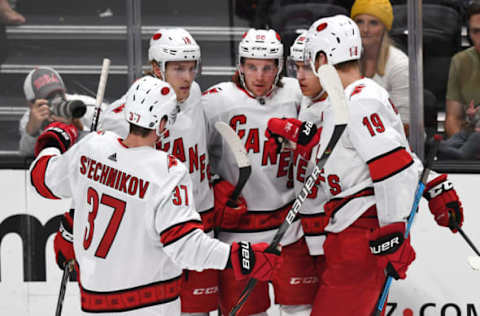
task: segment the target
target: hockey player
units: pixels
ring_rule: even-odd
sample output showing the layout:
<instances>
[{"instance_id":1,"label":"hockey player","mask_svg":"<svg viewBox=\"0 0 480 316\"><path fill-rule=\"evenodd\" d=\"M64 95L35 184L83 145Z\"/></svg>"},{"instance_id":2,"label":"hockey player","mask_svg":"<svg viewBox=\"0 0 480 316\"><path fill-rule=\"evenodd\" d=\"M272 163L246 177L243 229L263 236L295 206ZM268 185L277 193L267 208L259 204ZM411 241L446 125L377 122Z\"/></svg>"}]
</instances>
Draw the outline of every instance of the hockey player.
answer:
<instances>
[{"instance_id":1,"label":"hockey player","mask_svg":"<svg viewBox=\"0 0 480 316\"><path fill-rule=\"evenodd\" d=\"M304 61L304 53L307 31L305 30L295 40L290 48L289 65L289 73L296 76L303 95L300 111L297 118L271 118L268 123L268 128L266 134L270 142L278 150L289 150L294 149L294 167L293 176L295 191L297 195L301 192L306 178L312 173L318 148L318 144L322 130L322 112L329 107L327 96L309 63ZM317 265L321 265L323 252L323 243L325 239L325 232L315 230L315 216L322 208L322 204L325 199L324 190L318 189L318 182L304 201L300 210L300 216L305 238L310 252L318 261ZM307 127L302 122L312 122L314 130L301 140L297 139L307 134L299 133L300 129ZM317 181L325 181L322 174ZM288 124L291 128L285 129Z\"/></svg>"},{"instance_id":2,"label":"hockey player","mask_svg":"<svg viewBox=\"0 0 480 316\"><path fill-rule=\"evenodd\" d=\"M204 93L202 100L209 122L209 151L213 171L223 179L214 186L216 210L221 231L218 238L229 243L239 240L270 242L291 206L295 196L289 176L291 169L291 152L277 153L268 143L264 135L268 120L275 116L296 117L301 97L297 81L292 78L281 78L283 63L283 46L277 33L273 30L262 30L250 29L243 37L239 45L238 66L232 82L225 82L215 85ZM273 284L275 295L275 303L280 304L281 315L308 315L317 283L312 259L309 255L301 230L299 221L296 221L281 242L282 248L283 265L275 273ZM252 172L242 192L243 197L236 202L238 208L232 208L226 205L238 176L238 172L233 156L213 126L218 121L224 121L234 129L245 145L252 167ZM222 313L227 315L238 299L247 282L236 282L230 271L222 271L220 275L220 302ZM270 304L267 282L259 282L242 308L240 315L264 315Z\"/></svg>"},{"instance_id":3,"label":"hockey player","mask_svg":"<svg viewBox=\"0 0 480 316\"><path fill-rule=\"evenodd\" d=\"M194 39L184 28L161 28L151 37L148 57L152 68L148 75L167 81L173 88L177 96L177 124L171 126L166 134L157 145L158 149L168 152L187 165L193 184L193 197L204 226L205 232L213 237L213 223L214 219L213 204L213 191L209 183L209 160L207 150L207 141L205 116L202 109L199 105L201 94L200 87L194 80L200 70L201 56L200 48ZM201 272L193 271L186 272L181 298L182 302L182 312L186 315L193 312L197 315L206 315L211 311L218 310L218 270L206 270ZM114 131L124 138L128 132L128 125L123 118L125 96L113 103L102 115L100 129Z\"/></svg>"},{"instance_id":4,"label":"hockey player","mask_svg":"<svg viewBox=\"0 0 480 316\"><path fill-rule=\"evenodd\" d=\"M306 39L305 54L314 75L321 64L329 63L335 66L344 86L350 113L347 128L333 151L322 172L319 185L315 190L324 205L323 209L304 208L303 212L312 212L302 222L306 235L312 234L319 237L316 243L312 239L308 244L313 255L325 254L319 265L320 284L311 315L371 315L385 279L384 271L397 279L406 277L406 270L416 256L408 238L404 241L405 221L409 214L419 177L420 163L410 151L398 114L386 91L369 79L361 77L358 62L361 50L361 41L358 29L352 20L343 15L317 20L310 28ZM427 186L426 193L430 199L430 208L438 223L442 217L446 223L449 217L448 213L452 210L452 218L461 226L463 213L458 197L444 174L431 181ZM269 122L269 135L278 136L297 142L304 131L305 122L292 123L285 120L274 119ZM313 104L318 112L314 121L322 126L319 148L324 148L332 133L334 124L331 105L327 102ZM286 134L284 127L288 124L295 126ZM322 88L318 79L316 91L321 94Z\"/></svg>"},{"instance_id":5,"label":"hockey player","mask_svg":"<svg viewBox=\"0 0 480 316\"><path fill-rule=\"evenodd\" d=\"M37 140L37 148L42 149L30 169L31 183L42 196L53 199L72 197L76 208L75 219L73 223L74 247L80 271L81 302L82 310L88 314L93 313L132 315L180 315L180 295L182 279L182 268L197 269L223 269L230 266L239 280L251 277L268 280L274 267L280 260L278 254L265 253L266 244L235 243L231 246L209 237L203 232L200 217L195 210L195 202L192 197L192 184L186 167L174 157L154 148L158 138L174 120L176 97L170 85L154 77L144 77L134 83L126 94L125 117L130 126L130 132L125 139L118 138L116 134L108 132L91 133L74 146L75 138L71 127L65 124L46 129Z\"/></svg>"}]
</instances>

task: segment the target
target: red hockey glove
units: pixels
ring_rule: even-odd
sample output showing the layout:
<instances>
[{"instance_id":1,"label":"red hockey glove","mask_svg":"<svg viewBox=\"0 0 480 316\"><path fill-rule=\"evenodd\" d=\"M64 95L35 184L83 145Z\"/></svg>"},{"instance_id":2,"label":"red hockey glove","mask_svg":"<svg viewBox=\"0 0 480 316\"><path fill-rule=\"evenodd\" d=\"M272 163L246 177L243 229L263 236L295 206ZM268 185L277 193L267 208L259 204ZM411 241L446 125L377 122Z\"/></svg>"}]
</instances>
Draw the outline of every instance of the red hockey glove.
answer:
<instances>
[{"instance_id":1,"label":"red hockey glove","mask_svg":"<svg viewBox=\"0 0 480 316\"><path fill-rule=\"evenodd\" d=\"M254 278L260 281L266 281L271 280L274 269L280 265L282 261L279 249L272 252L267 252L265 251L269 245L265 243L250 244L249 242L242 241L238 243L235 242L231 245L230 256L227 266L233 268L234 275L236 280L241 280L249 278Z\"/></svg>"},{"instance_id":2,"label":"red hockey glove","mask_svg":"<svg viewBox=\"0 0 480 316\"><path fill-rule=\"evenodd\" d=\"M61 270L63 270L67 262L71 260L75 260L75 256L73 246L73 223L74 211L72 208L69 212L65 212L61 220L60 226L55 236L54 241L54 249L56 256L56 261Z\"/></svg>"},{"instance_id":3,"label":"red hockey glove","mask_svg":"<svg viewBox=\"0 0 480 316\"><path fill-rule=\"evenodd\" d=\"M311 150L320 140L321 129L317 129L316 125L308 121L302 122L299 120L292 118L271 118L268 122L266 132L265 130L265 135L268 139L269 145L275 145L278 153L281 149L281 146L284 138L295 143L297 151L304 156L307 156Z\"/></svg>"},{"instance_id":4,"label":"red hockey glove","mask_svg":"<svg viewBox=\"0 0 480 316\"><path fill-rule=\"evenodd\" d=\"M461 227L463 223L463 208L458 196L451 182L447 179L447 175L444 174L437 177L428 183L423 194L423 195L429 202L429 207L438 225L448 227L455 233L457 231L456 226ZM452 223L456 223L456 225L452 225Z\"/></svg>"},{"instance_id":5,"label":"red hockey glove","mask_svg":"<svg viewBox=\"0 0 480 316\"><path fill-rule=\"evenodd\" d=\"M405 223L401 222L397 222L377 229L370 233L369 240L370 249L373 255L377 256L378 260L378 264L381 268L386 269L387 274L391 276L397 280L406 278L406 272L408 267L415 258L415 252L410 243L410 238L404 239L405 227Z\"/></svg>"},{"instance_id":6,"label":"red hockey glove","mask_svg":"<svg viewBox=\"0 0 480 316\"><path fill-rule=\"evenodd\" d=\"M215 227L226 229L232 229L237 227L241 217L247 212L247 206L246 202L244 198L240 196L236 201L230 201L230 197L234 190L234 186L226 180L222 180L214 184L214 199L215 221ZM236 206L228 206L232 204L232 203Z\"/></svg>"},{"instance_id":7,"label":"red hockey glove","mask_svg":"<svg viewBox=\"0 0 480 316\"><path fill-rule=\"evenodd\" d=\"M69 125L61 122L54 122L49 124L38 138L35 146L34 151L36 157L41 151L43 149L47 147L56 147L63 153L75 143L78 137L78 130L74 125L70 124Z\"/></svg>"}]
</instances>

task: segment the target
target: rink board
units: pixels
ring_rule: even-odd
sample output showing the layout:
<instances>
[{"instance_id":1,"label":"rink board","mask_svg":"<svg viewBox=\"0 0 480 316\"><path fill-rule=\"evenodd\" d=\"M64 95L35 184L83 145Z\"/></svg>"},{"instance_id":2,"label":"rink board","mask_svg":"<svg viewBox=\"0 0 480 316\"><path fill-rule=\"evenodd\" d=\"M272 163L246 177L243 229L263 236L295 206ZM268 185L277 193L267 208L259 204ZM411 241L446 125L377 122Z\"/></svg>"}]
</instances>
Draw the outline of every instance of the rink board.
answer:
<instances>
[{"instance_id":1,"label":"rink board","mask_svg":"<svg viewBox=\"0 0 480 316\"><path fill-rule=\"evenodd\" d=\"M69 208L69 200L55 201L43 199L27 185L29 181L26 170L0 170L0 192L3 192L0 218L0 315L54 315L61 275L54 259L52 225L58 221L60 215ZM393 282L387 314L393 316L436 316L480 316L480 271L474 271L468 266L467 257L474 254L459 234L452 234L448 230L437 226L428 210L426 202L421 201L420 210L412 229L412 242L417 253L417 259L408 271L408 280ZM480 248L480 175L451 174L450 176L464 205L465 217L464 230ZM63 315L80 315L79 291L76 282L70 282L67 288ZM269 311L269 315L278 315L278 308L272 307Z\"/></svg>"}]
</instances>

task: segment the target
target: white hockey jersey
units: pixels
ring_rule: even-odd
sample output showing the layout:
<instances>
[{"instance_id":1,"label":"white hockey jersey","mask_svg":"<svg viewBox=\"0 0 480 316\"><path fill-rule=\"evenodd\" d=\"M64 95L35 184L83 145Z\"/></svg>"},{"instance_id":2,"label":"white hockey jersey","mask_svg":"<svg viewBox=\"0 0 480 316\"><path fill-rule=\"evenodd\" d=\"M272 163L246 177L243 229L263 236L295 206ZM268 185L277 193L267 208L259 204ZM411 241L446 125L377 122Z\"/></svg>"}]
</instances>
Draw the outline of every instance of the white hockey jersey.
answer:
<instances>
[{"instance_id":1,"label":"white hockey jersey","mask_svg":"<svg viewBox=\"0 0 480 316\"><path fill-rule=\"evenodd\" d=\"M410 150L400 118L386 91L372 80L365 78L353 83L346 87L345 91L349 107L349 121L344 132L325 165L319 185L323 192L319 197L325 199L324 209L329 216L325 232L340 232L349 226L367 210L375 205L380 226L404 220L408 217L412 204L422 165ZM332 105L328 103L320 115L320 124L323 128L318 149L318 158L323 152L333 132L334 118ZM323 213L323 210L308 209L302 209L302 212ZM319 249L310 250L312 254L321 254Z\"/></svg>"},{"instance_id":2,"label":"white hockey jersey","mask_svg":"<svg viewBox=\"0 0 480 316\"><path fill-rule=\"evenodd\" d=\"M213 225L213 192L209 182L209 159L207 149L207 135L206 118L200 103L201 92L198 84L193 82L190 89L190 96L183 102L178 104L178 110L176 121L174 125L170 127L164 138L157 144L157 148L167 152L175 156L186 165L193 183L193 196L197 209L201 215L204 223L206 232L212 231ZM126 137L129 131L129 126L127 122L124 118L124 111L125 95L122 98L114 102L102 115L100 129L112 131L116 133L122 137Z\"/></svg>"},{"instance_id":3,"label":"white hockey jersey","mask_svg":"<svg viewBox=\"0 0 480 316\"><path fill-rule=\"evenodd\" d=\"M73 229L75 254L80 268L80 278L82 309L87 312L126 312L121 315L180 315L180 294L182 268L200 270L208 268L224 269L229 256L229 246L209 237L201 230L202 226L192 195L192 184L185 166L174 157L150 147L126 148L116 134L108 132L90 133L61 156L56 148L45 148L33 163L30 170L31 182L41 195L48 198L72 198L76 209Z\"/></svg>"},{"instance_id":4,"label":"white hockey jersey","mask_svg":"<svg viewBox=\"0 0 480 316\"><path fill-rule=\"evenodd\" d=\"M296 117L300 106L301 94L298 83L294 78L283 78L284 87L274 89L270 95L261 99L256 99L252 97L243 89L232 82L225 82L214 86L205 92L202 97L202 101L209 124L208 142L212 171L233 184L237 183L238 169L233 155L219 133L215 130L214 125L217 121L222 121L228 124L236 131L245 147L252 166L252 172L241 193L246 200L249 212L241 219L237 229L223 229L219 236L220 239L229 242L241 239L256 242L270 242L276 230L283 221L289 208L295 197L291 178L292 156L290 152L284 152L277 154L274 149L267 145L265 134L268 120L273 117ZM301 237L300 222L296 221L292 228L287 233L281 243L286 245L296 241Z\"/></svg>"},{"instance_id":5,"label":"white hockey jersey","mask_svg":"<svg viewBox=\"0 0 480 316\"><path fill-rule=\"evenodd\" d=\"M302 204L299 213L303 223L303 231L310 253L316 255L323 254L323 244L327 234L323 231L317 231L314 226L311 230L308 221L311 216L318 217L323 217L325 214L323 210L323 206L327 199L327 197L322 188L319 187L318 183L325 180L324 175L320 174L319 178L316 183L312 188L312 192L307 197ZM319 146L317 145L312 150L311 154L307 157L296 153L294 156L294 171L293 176L296 195L300 195L306 179L312 174L316 161L316 156ZM329 102L326 94L314 102L308 97L303 97L298 119L301 121L310 121L317 125L318 128L322 128L323 112L329 108ZM324 137L323 132L320 137Z\"/></svg>"}]
</instances>

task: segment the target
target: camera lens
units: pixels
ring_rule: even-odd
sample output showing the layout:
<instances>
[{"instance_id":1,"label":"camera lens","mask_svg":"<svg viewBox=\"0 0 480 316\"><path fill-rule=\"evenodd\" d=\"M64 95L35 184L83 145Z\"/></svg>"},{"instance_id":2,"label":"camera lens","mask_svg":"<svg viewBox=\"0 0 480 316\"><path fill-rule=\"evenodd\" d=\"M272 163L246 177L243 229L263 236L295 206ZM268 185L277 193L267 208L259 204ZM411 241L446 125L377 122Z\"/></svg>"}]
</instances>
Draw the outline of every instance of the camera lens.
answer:
<instances>
[{"instance_id":1,"label":"camera lens","mask_svg":"<svg viewBox=\"0 0 480 316\"><path fill-rule=\"evenodd\" d=\"M79 118L83 116L85 114L86 110L86 106L82 101L78 100L74 100L67 102L67 104L66 108L67 108L66 112L72 115L70 116L74 118Z\"/></svg>"}]
</instances>

